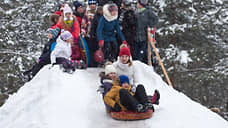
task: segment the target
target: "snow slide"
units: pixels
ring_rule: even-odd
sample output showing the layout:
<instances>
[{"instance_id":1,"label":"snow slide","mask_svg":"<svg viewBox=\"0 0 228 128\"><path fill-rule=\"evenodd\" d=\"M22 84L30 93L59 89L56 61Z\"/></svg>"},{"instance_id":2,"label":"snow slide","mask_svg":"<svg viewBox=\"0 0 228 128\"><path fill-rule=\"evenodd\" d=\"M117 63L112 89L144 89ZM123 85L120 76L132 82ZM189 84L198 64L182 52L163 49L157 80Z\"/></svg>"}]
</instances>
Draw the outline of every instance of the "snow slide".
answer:
<instances>
[{"instance_id":1,"label":"snow slide","mask_svg":"<svg viewBox=\"0 0 228 128\"><path fill-rule=\"evenodd\" d=\"M37 75L33 80L27 83L22 87L20 88L18 92L10 96L6 103L0 108L0 128L168 128L224 128L228 128L228 122L218 115L200 104L193 101L185 95L168 86L150 67L135 60L134 64L136 67L136 72L135 72L138 83L144 84L148 94L153 94L154 90L158 89L161 95L160 104L155 107L155 112L152 118L138 121L121 121L113 120L105 111L103 101L100 94L96 92L97 89L100 84L98 74L104 69L94 68L90 68L86 70L77 70L71 75L60 71L58 66L49 69L50 65L45 66Z\"/></svg>"}]
</instances>

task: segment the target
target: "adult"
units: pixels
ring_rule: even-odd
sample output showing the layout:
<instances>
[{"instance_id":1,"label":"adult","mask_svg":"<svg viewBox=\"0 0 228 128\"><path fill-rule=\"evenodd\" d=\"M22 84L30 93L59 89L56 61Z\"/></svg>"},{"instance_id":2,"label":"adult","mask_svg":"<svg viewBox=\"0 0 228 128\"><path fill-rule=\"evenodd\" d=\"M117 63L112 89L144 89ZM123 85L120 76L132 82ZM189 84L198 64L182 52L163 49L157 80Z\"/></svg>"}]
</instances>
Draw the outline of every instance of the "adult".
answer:
<instances>
[{"instance_id":1,"label":"adult","mask_svg":"<svg viewBox=\"0 0 228 128\"><path fill-rule=\"evenodd\" d=\"M158 18L157 17L149 7L147 7L148 1L149 0L138 0L137 2L136 23L136 30L135 41L136 41L134 44L134 53L135 59L145 63L147 63L147 28L150 27L150 28L155 27L155 26L158 22Z\"/></svg>"}]
</instances>

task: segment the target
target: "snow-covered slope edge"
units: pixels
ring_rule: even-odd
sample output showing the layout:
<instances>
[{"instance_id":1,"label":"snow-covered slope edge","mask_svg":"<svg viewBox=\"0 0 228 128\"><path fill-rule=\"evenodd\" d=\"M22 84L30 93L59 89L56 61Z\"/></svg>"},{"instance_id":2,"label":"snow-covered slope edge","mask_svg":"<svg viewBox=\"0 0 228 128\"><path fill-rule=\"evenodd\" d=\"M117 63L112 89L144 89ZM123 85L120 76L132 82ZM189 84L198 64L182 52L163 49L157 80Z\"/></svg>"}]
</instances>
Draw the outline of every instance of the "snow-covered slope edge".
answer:
<instances>
[{"instance_id":1,"label":"snow-covered slope edge","mask_svg":"<svg viewBox=\"0 0 228 128\"><path fill-rule=\"evenodd\" d=\"M0 128L73 128L77 127L84 128L105 128L109 127L114 128L114 127L123 128L162 128L166 127L173 128L201 128L203 127L212 128L216 127L221 128L228 128L228 122L202 105L193 101L182 93L179 92L170 87L162 80L160 76L153 72L151 68L135 60L134 64L136 68L135 69L136 80L140 83L145 85L148 94L152 94L155 89L159 90L161 94L160 105L155 107L155 112L152 118L140 121L132 121L128 122L124 121L116 121L109 117L105 112L103 102L101 96L95 91L100 84L99 83L98 73L104 69L94 69L78 70L72 75L61 72L57 66L49 69L50 65L48 65L42 69L32 81L26 84L16 93L10 96L6 103L0 108Z\"/></svg>"}]
</instances>

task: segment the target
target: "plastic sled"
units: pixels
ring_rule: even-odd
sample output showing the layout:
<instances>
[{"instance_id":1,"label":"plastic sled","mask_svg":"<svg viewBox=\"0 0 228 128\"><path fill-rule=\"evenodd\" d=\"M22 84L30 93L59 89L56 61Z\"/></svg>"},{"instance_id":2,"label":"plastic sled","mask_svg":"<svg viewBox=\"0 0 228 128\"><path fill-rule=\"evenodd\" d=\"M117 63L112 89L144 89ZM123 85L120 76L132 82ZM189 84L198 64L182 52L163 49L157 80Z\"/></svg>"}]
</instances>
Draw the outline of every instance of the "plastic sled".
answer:
<instances>
[{"instance_id":1,"label":"plastic sled","mask_svg":"<svg viewBox=\"0 0 228 128\"><path fill-rule=\"evenodd\" d=\"M126 111L116 112L111 112L107 111L113 119L127 121L140 120L147 119L151 117L152 117L153 113L153 111L151 110L147 110L149 111L141 113L129 111L124 112Z\"/></svg>"},{"instance_id":2,"label":"plastic sled","mask_svg":"<svg viewBox=\"0 0 228 128\"><path fill-rule=\"evenodd\" d=\"M81 36L80 35L78 42L78 46L79 44L80 51L82 55L82 58L85 62L87 66L90 64L90 59L89 50L86 40Z\"/></svg>"}]
</instances>

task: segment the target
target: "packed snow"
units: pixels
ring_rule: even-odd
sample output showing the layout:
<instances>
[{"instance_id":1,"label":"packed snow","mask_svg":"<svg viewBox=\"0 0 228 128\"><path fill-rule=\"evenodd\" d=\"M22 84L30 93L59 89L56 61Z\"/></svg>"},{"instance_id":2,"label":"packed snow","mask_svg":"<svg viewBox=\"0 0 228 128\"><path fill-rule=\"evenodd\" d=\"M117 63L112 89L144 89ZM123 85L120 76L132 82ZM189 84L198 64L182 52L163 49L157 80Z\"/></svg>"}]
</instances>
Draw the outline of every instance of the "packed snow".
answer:
<instances>
[{"instance_id":1,"label":"packed snow","mask_svg":"<svg viewBox=\"0 0 228 128\"><path fill-rule=\"evenodd\" d=\"M119 121L113 119L106 113L101 95L97 91L98 86L100 85L98 76L99 72L104 71L104 69L98 68L89 68L86 70L77 70L72 74L63 73L56 64L53 68L49 65L45 66L32 80L19 89L17 93L11 95L4 105L0 109L0 128L74 128L78 127L83 128L148 128L207 128L228 128L228 122L218 115L196 102L192 100L182 93L177 91L165 83L158 74L155 73L152 68L138 61L134 61L136 81L145 85L148 94L152 95L155 89L159 90L161 95L160 104L155 106L155 111L152 117L149 119L137 121Z\"/></svg>"}]
</instances>

